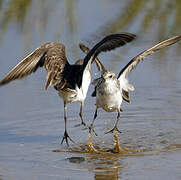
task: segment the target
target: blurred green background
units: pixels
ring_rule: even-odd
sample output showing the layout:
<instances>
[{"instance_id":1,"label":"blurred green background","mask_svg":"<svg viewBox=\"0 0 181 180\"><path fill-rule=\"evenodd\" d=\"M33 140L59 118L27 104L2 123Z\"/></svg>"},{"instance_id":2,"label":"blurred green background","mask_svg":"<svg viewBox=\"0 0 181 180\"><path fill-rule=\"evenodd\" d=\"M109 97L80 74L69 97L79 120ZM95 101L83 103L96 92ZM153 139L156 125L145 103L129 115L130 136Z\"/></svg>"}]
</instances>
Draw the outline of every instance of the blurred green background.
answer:
<instances>
[{"instance_id":1,"label":"blurred green background","mask_svg":"<svg viewBox=\"0 0 181 180\"><path fill-rule=\"evenodd\" d=\"M72 179L76 180L85 179L122 179L181 179L180 169L181 151L174 151L176 147L181 147L181 71L181 41L154 54L153 56L146 58L144 62L139 64L129 77L130 83L134 85L135 91L130 93L131 104L123 103L123 111L119 125L123 133L119 135L121 145L147 149L153 155L147 156L123 157L115 156L103 157L86 154L69 153L65 152L59 153L52 152L53 149L67 149L64 145L60 146L60 139L63 134L64 127L63 114L63 103L54 89L50 87L48 91L44 91L46 72L41 69L34 74L22 80L18 80L0 88L0 179L18 180L22 179L45 180ZM74 63L78 59L84 55L79 49L78 45L81 41L91 48L96 43L104 36L111 33L126 32L134 33L138 36L135 41L112 52L102 53L99 57L107 69L111 69L117 73L127 64L129 60L145 49L173 36L181 34L181 0L175 0L0 0L0 79L4 76L11 68L27 55L44 42L55 41L64 43L66 47L66 54L70 63ZM100 110L95 125L95 130L99 135L95 141L99 147L113 147L113 135L105 135L106 127L112 127L116 118L116 113L108 113ZM88 132L76 127L79 122L79 107L78 103L72 103L68 108L68 123L70 135L78 144L85 144L88 139ZM90 96L94 87L90 86L83 111L86 122L91 123L95 107L95 99ZM70 158L83 160L73 162ZM96 71L95 65L91 70Z\"/></svg>"}]
</instances>

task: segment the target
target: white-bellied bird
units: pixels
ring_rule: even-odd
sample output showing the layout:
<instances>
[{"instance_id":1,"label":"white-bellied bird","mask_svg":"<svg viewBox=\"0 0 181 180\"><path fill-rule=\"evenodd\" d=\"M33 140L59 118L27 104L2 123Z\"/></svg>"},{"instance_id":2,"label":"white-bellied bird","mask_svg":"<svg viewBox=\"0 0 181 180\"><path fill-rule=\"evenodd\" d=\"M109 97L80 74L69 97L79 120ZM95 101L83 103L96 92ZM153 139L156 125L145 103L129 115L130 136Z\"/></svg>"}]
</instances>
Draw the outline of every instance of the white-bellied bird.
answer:
<instances>
[{"instance_id":1,"label":"white-bellied bird","mask_svg":"<svg viewBox=\"0 0 181 180\"><path fill-rule=\"evenodd\" d=\"M90 74L91 65L95 58L102 52L109 51L121 46L125 45L127 43L132 41L135 37L135 35L130 33L122 33L116 34L109 35L104 38L92 48L90 52L86 55L82 62L82 64L79 62L75 64L71 65L66 58L65 47L63 44L55 42L46 43L42 45L36 49L30 54L17 64L0 82L0 86L4 85L15 79L20 79L25 77L36 71L40 67L44 67L47 72L45 90L51 85L58 91L59 95L64 101L64 114L65 128L64 135L62 139L61 144L65 140L68 146L68 138L73 142L73 141L68 134L67 129L67 103L70 103L78 101L80 104L80 115L82 124L86 124L85 123L82 116L82 108L91 80L91 72Z\"/></svg>"},{"instance_id":2,"label":"white-bellied bird","mask_svg":"<svg viewBox=\"0 0 181 180\"><path fill-rule=\"evenodd\" d=\"M128 78L129 73L136 67L138 63L148 56L163 48L171 45L181 40L181 36L175 36L167 40L163 41L148 49L142 52L131 60L119 73L117 77L114 72L106 70L104 66L99 62L100 69L101 71L101 77L96 79L93 82L94 87L95 85L95 89L91 96L96 96L96 108L93 120L89 128L90 132L92 131L96 134L94 130L94 122L97 116L97 112L98 108L102 108L103 109L107 112L112 112L117 111L118 113L116 122L113 128L109 131L107 133L116 131L121 133L118 128L118 124L120 117L120 112L122 111L121 107L122 101L123 100L129 103L130 101L129 95L129 91L134 91L134 86L129 83ZM82 44L81 48L85 53L89 53L89 48Z\"/></svg>"}]
</instances>

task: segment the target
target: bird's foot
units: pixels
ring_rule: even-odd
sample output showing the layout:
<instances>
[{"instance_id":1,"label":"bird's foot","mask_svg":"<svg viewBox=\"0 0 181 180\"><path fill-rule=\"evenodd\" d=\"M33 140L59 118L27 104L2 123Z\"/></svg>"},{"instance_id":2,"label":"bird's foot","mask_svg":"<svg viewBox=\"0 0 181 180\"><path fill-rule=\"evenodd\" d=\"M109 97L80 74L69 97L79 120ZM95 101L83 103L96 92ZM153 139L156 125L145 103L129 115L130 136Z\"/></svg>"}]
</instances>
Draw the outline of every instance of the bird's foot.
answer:
<instances>
[{"instance_id":1,"label":"bird's foot","mask_svg":"<svg viewBox=\"0 0 181 180\"><path fill-rule=\"evenodd\" d=\"M82 120L81 125L86 126L88 125L83 121Z\"/></svg>"},{"instance_id":2,"label":"bird's foot","mask_svg":"<svg viewBox=\"0 0 181 180\"><path fill-rule=\"evenodd\" d=\"M114 126L114 128L107 132L105 134L117 132L119 133L123 133L116 127L118 126Z\"/></svg>"},{"instance_id":3,"label":"bird's foot","mask_svg":"<svg viewBox=\"0 0 181 180\"><path fill-rule=\"evenodd\" d=\"M92 136L89 132L89 140L87 144L86 145L87 150L88 152L99 153L99 152L94 146L92 142L93 137Z\"/></svg>"},{"instance_id":4,"label":"bird's foot","mask_svg":"<svg viewBox=\"0 0 181 180\"><path fill-rule=\"evenodd\" d=\"M112 132L114 133L114 142L115 142L113 150L114 153L119 153L123 151L121 147L120 148L119 138L117 134L117 131Z\"/></svg>"},{"instance_id":5,"label":"bird's foot","mask_svg":"<svg viewBox=\"0 0 181 180\"><path fill-rule=\"evenodd\" d=\"M75 143L70 137L67 132L66 130L64 133L63 139L62 137L61 145L65 139L67 146L69 146L68 139L74 143Z\"/></svg>"},{"instance_id":6,"label":"bird's foot","mask_svg":"<svg viewBox=\"0 0 181 180\"><path fill-rule=\"evenodd\" d=\"M94 129L94 127L92 123L88 128L89 128L89 132L91 135L91 132L95 132L93 133L97 136L97 134Z\"/></svg>"},{"instance_id":7,"label":"bird's foot","mask_svg":"<svg viewBox=\"0 0 181 180\"><path fill-rule=\"evenodd\" d=\"M82 125L86 127L87 127L87 125L83 120L81 123L74 126L74 127L78 127Z\"/></svg>"}]
</instances>

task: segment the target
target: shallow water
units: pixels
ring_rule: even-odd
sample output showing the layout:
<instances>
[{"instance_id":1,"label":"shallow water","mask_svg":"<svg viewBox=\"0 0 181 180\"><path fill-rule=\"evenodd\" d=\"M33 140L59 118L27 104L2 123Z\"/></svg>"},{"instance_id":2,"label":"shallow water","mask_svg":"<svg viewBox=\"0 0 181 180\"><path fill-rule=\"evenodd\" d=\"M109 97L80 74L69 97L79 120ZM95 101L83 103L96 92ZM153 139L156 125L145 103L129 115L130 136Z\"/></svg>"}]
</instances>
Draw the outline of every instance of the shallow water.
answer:
<instances>
[{"instance_id":1,"label":"shallow water","mask_svg":"<svg viewBox=\"0 0 181 180\"><path fill-rule=\"evenodd\" d=\"M113 127L116 117L116 113L107 113L102 110L98 110L98 116L95 123L95 127L98 137L93 137L93 143L102 153L88 153L85 148L88 139L88 132L81 127L74 127L81 122L78 115L79 105L75 103L68 105L68 130L70 135L77 144L73 144L68 148L65 144L59 145L64 131L63 108L63 103L54 89L49 87L48 91L44 91L45 81L45 70L40 70L30 76L20 81L15 81L0 88L0 180L41 179L92 179L181 179L181 79L180 75L181 71L181 42L146 58L144 62L139 64L136 69L131 73L129 79L136 89L131 94L131 104L123 103L121 118L118 128L123 132L119 135L121 147L126 151L117 154L109 152L114 146L114 139L112 134L105 134L106 131ZM0 33L0 78L4 75L20 60L43 42L52 41L60 41L66 45L68 58L72 63L83 55L78 48L78 43L82 42L91 47L106 34L127 31L137 34L137 39L132 43L113 52L99 55L105 67L118 73L130 59L146 48L150 47L160 41L178 34L181 27L178 22L179 16L175 11L180 7L180 3L165 1L159 1L161 9L157 12L157 6L156 1L129 1L124 3L117 0L109 1L70 1L51 1L51 4L48 0L43 3L30 0L25 12L16 16L17 11L10 9L9 1L2 2L0 19L2 27ZM90 86L83 111L86 122L91 123L93 116L95 99L90 96L94 87ZM100 75L93 66L93 77ZM13 14L6 20L9 10ZM170 16L165 16L168 11Z\"/></svg>"}]
</instances>

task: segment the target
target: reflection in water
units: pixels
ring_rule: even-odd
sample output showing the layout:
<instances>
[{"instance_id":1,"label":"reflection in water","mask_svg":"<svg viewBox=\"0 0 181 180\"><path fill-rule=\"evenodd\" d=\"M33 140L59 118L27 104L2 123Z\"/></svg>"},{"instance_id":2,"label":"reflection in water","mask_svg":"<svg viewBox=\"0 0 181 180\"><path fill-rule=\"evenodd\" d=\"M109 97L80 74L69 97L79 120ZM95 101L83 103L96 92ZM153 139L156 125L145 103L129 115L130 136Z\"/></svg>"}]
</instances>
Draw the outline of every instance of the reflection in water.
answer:
<instances>
[{"instance_id":1,"label":"reflection in water","mask_svg":"<svg viewBox=\"0 0 181 180\"><path fill-rule=\"evenodd\" d=\"M115 180L119 178L119 173L120 175L121 171L124 167L124 165L120 158L115 156L106 155L102 156L94 154L96 155L94 155L89 154L85 157L88 159L86 159L90 167L89 168L88 167L89 171L93 171L95 174L94 178L96 179L94 180L103 179L113 179Z\"/></svg>"},{"instance_id":2,"label":"reflection in water","mask_svg":"<svg viewBox=\"0 0 181 180\"><path fill-rule=\"evenodd\" d=\"M99 135L94 142L94 146L103 153L90 153L86 151L86 142L80 147L67 148L54 151L59 153L50 152L50 149L60 148L57 140L63 128L63 113L59 107L61 103L51 89L46 93L41 89L44 78L35 76L30 77L33 81L26 80L22 82L16 82L10 86L0 89L0 104L1 110L0 115L1 125L0 130L1 134L0 143L1 164L6 167L5 172L0 166L0 179L21 179L25 177L32 179L43 179L61 177L69 179L75 175L79 177L80 171L86 177L98 179L133 179L138 172L144 178L156 179L154 174L159 175L160 179L168 178L165 172L171 172L174 179L179 179L180 167L181 133L180 129L181 89L180 71L181 67L180 58L180 43L169 50L155 56L141 65L139 70L135 71L136 76L130 77L138 88L136 92L132 94L133 100L131 106L124 105L120 126L123 132L120 136L120 145L124 152L115 154L111 152L114 146L112 137L104 134L106 123L112 126L114 116L102 113L100 120L96 123L95 127ZM0 65L1 78L5 72L16 63L17 57L23 57L23 50L28 51L46 41L59 41L65 44L78 59L80 52L77 45L82 40L91 44L86 44L90 46L103 36L112 33L128 31L137 34L138 39L126 49L110 54L111 58L101 58L107 67L118 72L121 67L121 59L126 59L158 41L180 34L181 30L181 1L159 0L137 0L121 1L117 0L107 1L86 1L92 8L87 8L84 0L75 1L71 0L42 0L38 1L32 0L0 0L0 46L1 56ZM76 139L77 143L85 142L87 137L85 132L74 127L76 119L73 115L77 112L76 104L70 113L71 120L69 125L72 134ZM88 97L84 108L87 121L91 120L95 101ZM174 153L178 151L178 158ZM9 53L10 46L13 50ZM22 87L18 90L17 85ZM125 169L129 173L124 173Z\"/></svg>"},{"instance_id":3,"label":"reflection in water","mask_svg":"<svg viewBox=\"0 0 181 180\"><path fill-rule=\"evenodd\" d=\"M120 178L121 170L123 167L120 166L120 163L119 163L114 160L114 164L113 162L114 165L112 166L109 164L105 163L103 168L102 166L100 167L96 167L94 171L95 173L95 177L94 175L95 180L103 180L101 179L108 180L118 180Z\"/></svg>"},{"instance_id":4,"label":"reflection in water","mask_svg":"<svg viewBox=\"0 0 181 180\"><path fill-rule=\"evenodd\" d=\"M68 162L78 164L84 162L85 160L85 158L83 157L72 157L67 159L70 161Z\"/></svg>"},{"instance_id":5,"label":"reflection in water","mask_svg":"<svg viewBox=\"0 0 181 180\"><path fill-rule=\"evenodd\" d=\"M104 167L106 168L97 168L95 172L95 176L94 179L97 180L118 180L120 178L119 175L120 171L119 170L121 169L115 168L110 168Z\"/></svg>"},{"instance_id":6,"label":"reflection in water","mask_svg":"<svg viewBox=\"0 0 181 180\"><path fill-rule=\"evenodd\" d=\"M80 157L76 156L68 158L68 160L70 163L77 164L84 166L84 168L87 168L90 172L94 172L95 173L94 178L96 180L104 179L105 180L116 180L120 178L120 174L122 170L124 167L123 161L117 156L113 156L109 154L105 155L95 154L89 153L84 157Z\"/></svg>"},{"instance_id":7,"label":"reflection in water","mask_svg":"<svg viewBox=\"0 0 181 180\"><path fill-rule=\"evenodd\" d=\"M121 172L124 167L124 163L123 162L119 157L120 156L116 156L106 155L88 154L86 157L86 159L89 165L88 170L94 172L95 174L94 176L95 180L105 179L106 180L113 179L111 180L116 180L120 178L120 176Z\"/></svg>"},{"instance_id":8,"label":"reflection in water","mask_svg":"<svg viewBox=\"0 0 181 180\"><path fill-rule=\"evenodd\" d=\"M126 156L127 158L131 156L138 157L150 157L154 155L154 151L150 151L148 154L148 151L143 152L138 152L138 146L136 150L136 148L129 148L131 149L122 148L126 151L119 153L114 154L116 153L104 152L107 150L103 149L102 148L102 153L97 153L87 152L82 150L78 151L76 147L68 149L64 151L60 150L55 152L69 152L70 154L71 155L77 153L77 154L82 154L82 156L74 156L67 158L68 161L73 164L78 165L78 169L86 169L89 171L94 173L94 179L97 180L103 180L101 179L108 180L117 180L121 178L122 171L124 171L124 168L128 166L128 165L125 161ZM160 142L160 143L165 145L166 146L161 149L160 148L160 152L172 152L181 149L181 144L172 144L168 145L168 142L165 140ZM156 156L158 156L158 151L156 151ZM100 149L101 151L101 147L96 147Z\"/></svg>"}]
</instances>

